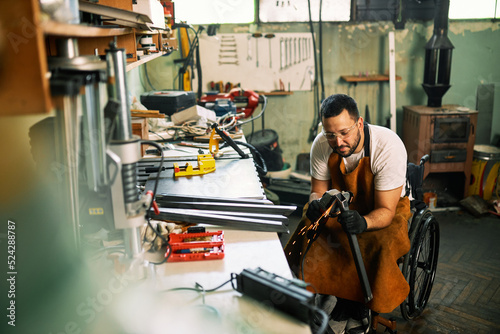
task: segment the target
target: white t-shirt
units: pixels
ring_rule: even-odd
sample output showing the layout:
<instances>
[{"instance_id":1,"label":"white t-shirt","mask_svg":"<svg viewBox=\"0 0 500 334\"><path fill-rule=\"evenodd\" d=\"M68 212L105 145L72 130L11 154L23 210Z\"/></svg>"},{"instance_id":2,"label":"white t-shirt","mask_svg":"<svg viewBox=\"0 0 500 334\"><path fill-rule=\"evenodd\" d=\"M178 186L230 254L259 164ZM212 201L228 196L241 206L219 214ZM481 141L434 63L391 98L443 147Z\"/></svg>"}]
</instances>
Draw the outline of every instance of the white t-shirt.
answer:
<instances>
[{"instance_id":1,"label":"white t-shirt","mask_svg":"<svg viewBox=\"0 0 500 334\"><path fill-rule=\"evenodd\" d=\"M374 184L375 190L383 191L397 188L405 184L406 179L407 159L407 154L405 146L399 136L390 129L383 127L369 124L368 127L370 134L370 156L371 170L374 175ZM325 137L320 132L315 139L311 148L311 176L319 180L329 180L331 179L328 167L328 161L330 156L333 151ZM354 154L347 158L343 158L348 172L356 168L360 159L364 157L364 148L361 152ZM402 195L404 196L405 191L403 186Z\"/></svg>"}]
</instances>

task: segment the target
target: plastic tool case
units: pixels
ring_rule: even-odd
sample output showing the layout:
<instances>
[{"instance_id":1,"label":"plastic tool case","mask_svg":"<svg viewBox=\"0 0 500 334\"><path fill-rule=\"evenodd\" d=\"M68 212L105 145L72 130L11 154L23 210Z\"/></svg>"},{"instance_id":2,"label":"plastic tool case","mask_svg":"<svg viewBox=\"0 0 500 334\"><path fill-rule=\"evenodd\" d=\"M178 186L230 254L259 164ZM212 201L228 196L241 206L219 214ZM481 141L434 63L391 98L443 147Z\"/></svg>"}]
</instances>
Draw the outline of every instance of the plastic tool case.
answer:
<instances>
[{"instance_id":1,"label":"plastic tool case","mask_svg":"<svg viewBox=\"0 0 500 334\"><path fill-rule=\"evenodd\" d=\"M167 262L191 261L212 260L224 258L224 235L223 231L218 231L216 232L186 233L177 234L173 233L169 235L170 238L171 254Z\"/></svg>"},{"instance_id":2,"label":"plastic tool case","mask_svg":"<svg viewBox=\"0 0 500 334\"><path fill-rule=\"evenodd\" d=\"M150 110L158 110L162 113L167 115L171 115L175 113L193 106L196 105L196 95L194 92L186 91L152 91L141 94L141 103Z\"/></svg>"}]
</instances>

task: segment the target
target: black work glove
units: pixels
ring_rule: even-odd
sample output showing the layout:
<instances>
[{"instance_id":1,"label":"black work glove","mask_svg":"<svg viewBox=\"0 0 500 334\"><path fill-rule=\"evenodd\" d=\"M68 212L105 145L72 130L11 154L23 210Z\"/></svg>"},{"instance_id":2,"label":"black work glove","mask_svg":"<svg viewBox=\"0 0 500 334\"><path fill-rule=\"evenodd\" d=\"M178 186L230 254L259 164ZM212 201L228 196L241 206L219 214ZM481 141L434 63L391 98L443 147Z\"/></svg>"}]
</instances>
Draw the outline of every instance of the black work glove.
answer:
<instances>
[{"instance_id":1,"label":"black work glove","mask_svg":"<svg viewBox=\"0 0 500 334\"><path fill-rule=\"evenodd\" d=\"M311 201L308 208L306 212L306 217L313 223L317 221L330 206L333 202L335 198L331 195L339 192L334 189L323 194L322 198Z\"/></svg>"},{"instance_id":2,"label":"black work glove","mask_svg":"<svg viewBox=\"0 0 500 334\"><path fill-rule=\"evenodd\" d=\"M358 234L367 231L367 224L366 219L362 216L355 210L347 210L338 215L338 220L342 227L345 232L351 234Z\"/></svg>"}]
</instances>

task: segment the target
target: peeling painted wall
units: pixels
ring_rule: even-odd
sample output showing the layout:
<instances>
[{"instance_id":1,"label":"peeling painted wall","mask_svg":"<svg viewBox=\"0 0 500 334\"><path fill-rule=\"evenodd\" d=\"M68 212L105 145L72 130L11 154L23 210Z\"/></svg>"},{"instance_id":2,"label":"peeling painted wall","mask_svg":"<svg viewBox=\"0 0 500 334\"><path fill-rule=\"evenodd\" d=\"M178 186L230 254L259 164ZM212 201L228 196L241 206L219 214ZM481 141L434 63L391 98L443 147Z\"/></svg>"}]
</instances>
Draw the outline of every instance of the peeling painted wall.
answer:
<instances>
[{"instance_id":1,"label":"peeling painted wall","mask_svg":"<svg viewBox=\"0 0 500 334\"><path fill-rule=\"evenodd\" d=\"M371 123L385 125L389 116L389 82L349 84L340 79L341 75L387 74L389 68L388 45L388 33L393 30L393 24L389 22L355 24L349 23L335 24L326 22L323 26L323 53L325 96L335 93L345 93L355 97L362 116L366 117L365 110L369 110ZM443 104L459 104L475 109L476 90L479 83L500 83L500 24L489 21L451 21L449 27L449 38L455 47L452 60L451 89L444 95ZM427 97L422 88L424 61L424 46L432 35L433 21L428 22L408 22L403 30L395 30L396 66L396 73L403 78L396 83L397 94L396 99L397 106L398 134L402 135L402 106L427 104ZM265 127L273 129L279 133L279 141L285 160L294 166L297 154L310 151L308 139L314 116L314 99L313 92L296 92L287 97L269 97L268 106L265 115ZM158 89L172 89L178 66L173 64L173 59L180 56L174 54L148 63L147 67L151 83ZM274 32L305 32L310 30L308 24L298 23L296 24L267 24L259 26L257 30L263 33ZM139 69L137 73L129 74L131 91L137 92L150 89L144 74L144 69ZM222 25L220 33L249 33L250 26ZM247 136L251 130L251 124L243 126ZM255 130L262 128L259 119L254 125ZM318 25L314 30L318 34Z\"/></svg>"}]
</instances>

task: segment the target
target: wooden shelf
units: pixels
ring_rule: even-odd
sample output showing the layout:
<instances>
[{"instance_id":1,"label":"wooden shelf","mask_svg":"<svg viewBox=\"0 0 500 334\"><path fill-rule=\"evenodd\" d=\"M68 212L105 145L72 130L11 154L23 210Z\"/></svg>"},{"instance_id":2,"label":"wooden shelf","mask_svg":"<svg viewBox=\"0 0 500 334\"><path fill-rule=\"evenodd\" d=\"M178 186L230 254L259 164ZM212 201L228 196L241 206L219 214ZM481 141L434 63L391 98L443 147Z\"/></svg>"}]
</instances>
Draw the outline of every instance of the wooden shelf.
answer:
<instances>
[{"instance_id":1,"label":"wooden shelf","mask_svg":"<svg viewBox=\"0 0 500 334\"><path fill-rule=\"evenodd\" d=\"M257 91L255 92L261 95L268 96L284 96L293 95L293 92L291 91L275 91L267 92Z\"/></svg>"},{"instance_id":2,"label":"wooden shelf","mask_svg":"<svg viewBox=\"0 0 500 334\"><path fill-rule=\"evenodd\" d=\"M350 83L367 82L378 82L389 81L389 76L387 75L376 74L376 75L361 76L351 75L342 75L341 78L345 81ZM396 75L396 80L401 80L402 78L401 77Z\"/></svg>"},{"instance_id":3,"label":"wooden shelf","mask_svg":"<svg viewBox=\"0 0 500 334\"><path fill-rule=\"evenodd\" d=\"M130 34L133 32L133 28L120 28L112 27L114 28L96 27L79 24L71 24L61 23L52 21L48 21L41 24L42 29L45 35L54 36L70 37L83 38L119 36L122 35Z\"/></svg>"},{"instance_id":4,"label":"wooden shelf","mask_svg":"<svg viewBox=\"0 0 500 334\"><path fill-rule=\"evenodd\" d=\"M136 50L140 36L146 34L153 35L153 40L158 47L168 46L177 49L176 41L173 37L170 29L151 29L144 18L143 22L137 17L137 13L129 12L125 15L121 13L122 21L134 21L130 24L103 26L93 26L86 24L70 24L57 22L41 15L39 0L16 1L16 6L12 6L9 1L0 1L0 20L4 31L9 32L12 40L5 47L0 54L3 66L0 75L0 99L6 107L0 111L0 115L11 115L44 114L53 111L52 98L50 92L49 73L47 58L53 56L57 56L57 39L64 38L77 38L80 56L97 54L103 56L111 41L116 38L118 48L126 49L127 54L127 61L126 70L128 71L165 54L164 52L149 55L137 60ZM27 26L31 29L28 37ZM25 80L27 75L31 80Z\"/></svg>"},{"instance_id":5,"label":"wooden shelf","mask_svg":"<svg viewBox=\"0 0 500 334\"><path fill-rule=\"evenodd\" d=\"M160 57L167 53L164 52L160 52L156 53L148 55L140 56L141 59L137 61L130 63L129 62L126 66L126 70L127 72L133 69L150 61Z\"/></svg>"}]
</instances>

